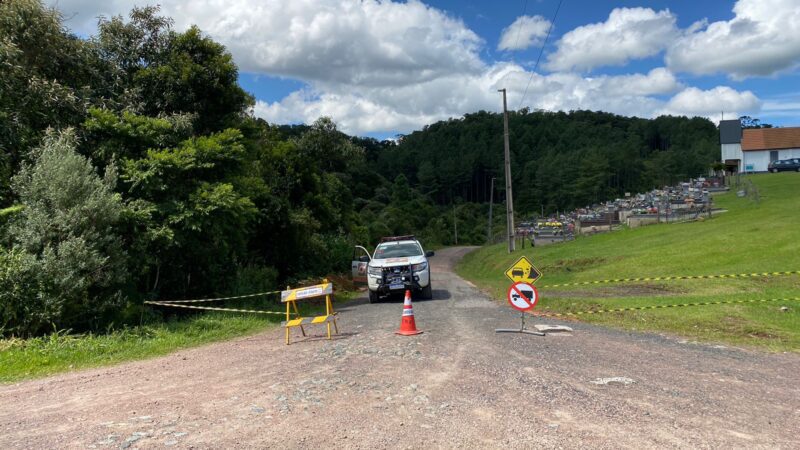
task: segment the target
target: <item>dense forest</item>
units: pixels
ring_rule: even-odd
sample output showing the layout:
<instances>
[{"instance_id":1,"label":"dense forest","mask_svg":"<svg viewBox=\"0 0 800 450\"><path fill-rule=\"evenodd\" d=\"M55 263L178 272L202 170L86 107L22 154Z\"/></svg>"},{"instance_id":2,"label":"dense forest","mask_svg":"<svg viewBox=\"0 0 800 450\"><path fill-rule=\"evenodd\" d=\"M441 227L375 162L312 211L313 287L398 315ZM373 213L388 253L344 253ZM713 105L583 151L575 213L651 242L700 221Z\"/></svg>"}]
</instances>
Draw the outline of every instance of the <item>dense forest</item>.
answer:
<instances>
[{"instance_id":1,"label":"dense forest","mask_svg":"<svg viewBox=\"0 0 800 450\"><path fill-rule=\"evenodd\" d=\"M253 98L238 85L238 69L227 50L194 27L179 33L155 7L135 9L126 17L100 18L96 36L80 39L64 27L60 15L37 0L0 1L0 335L33 335L55 329L93 330L141 319L142 301L270 290L290 282L348 270L353 244L373 244L381 236L416 232L427 246L486 242L491 179L495 177L494 201L502 204L502 115L482 111L431 125L393 141L346 136L329 117L298 126L268 124L252 115ZM666 117L648 120L587 111L564 113L524 110L510 113L515 208L523 218L539 211L565 210L705 173L718 154L716 126L702 118ZM503 233L503 214L495 214L494 231Z\"/></svg>"}]
</instances>

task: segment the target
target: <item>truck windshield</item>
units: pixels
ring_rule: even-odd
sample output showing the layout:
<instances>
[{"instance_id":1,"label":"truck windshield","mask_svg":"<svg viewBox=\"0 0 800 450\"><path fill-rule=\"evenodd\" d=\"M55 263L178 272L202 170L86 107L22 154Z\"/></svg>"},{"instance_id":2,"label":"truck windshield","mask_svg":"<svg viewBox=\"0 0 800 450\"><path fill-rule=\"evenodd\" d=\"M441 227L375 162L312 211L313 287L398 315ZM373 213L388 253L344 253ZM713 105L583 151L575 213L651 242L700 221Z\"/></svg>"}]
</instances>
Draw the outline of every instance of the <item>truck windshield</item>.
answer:
<instances>
[{"instance_id":1,"label":"truck windshield","mask_svg":"<svg viewBox=\"0 0 800 450\"><path fill-rule=\"evenodd\" d=\"M381 244L375 249L374 259L382 259L404 257L419 256L423 254L419 245L415 243L391 243L387 244Z\"/></svg>"}]
</instances>

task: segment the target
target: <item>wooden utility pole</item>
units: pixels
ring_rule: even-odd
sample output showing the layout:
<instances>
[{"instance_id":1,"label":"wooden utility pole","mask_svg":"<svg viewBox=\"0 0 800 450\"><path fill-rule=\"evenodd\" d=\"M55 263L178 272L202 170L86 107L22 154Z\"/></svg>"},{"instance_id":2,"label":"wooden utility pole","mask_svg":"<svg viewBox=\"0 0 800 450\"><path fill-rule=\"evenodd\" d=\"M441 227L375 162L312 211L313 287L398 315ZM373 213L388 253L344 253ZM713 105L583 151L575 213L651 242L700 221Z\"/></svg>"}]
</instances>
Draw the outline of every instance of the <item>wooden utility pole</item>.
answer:
<instances>
[{"instance_id":1,"label":"wooden utility pole","mask_svg":"<svg viewBox=\"0 0 800 450\"><path fill-rule=\"evenodd\" d=\"M456 207L454 202L453 207L453 211L454 231L454 235L455 245L458 245L458 233L457 226L456 211Z\"/></svg>"},{"instance_id":2,"label":"wooden utility pole","mask_svg":"<svg viewBox=\"0 0 800 450\"><path fill-rule=\"evenodd\" d=\"M491 177L490 197L489 218L488 218L487 241L490 245L492 242L493 214L493 193L494 187L493 189L495 177Z\"/></svg>"},{"instance_id":3,"label":"wooden utility pole","mask_svg":"<svg viewBox=\"0 0 800 450\"><path fill-rule=\"evenodd\" d=\"M508 116L506 94L506 89L501 89L498 91L503 93L504 134L504 151L505 159L504 164L505 168L506 190L507 235L508 237L508 250L511 254L515 249L513 207L512 182L511 178L510 159L509 134Z\"/></svg>"}]
</instances>

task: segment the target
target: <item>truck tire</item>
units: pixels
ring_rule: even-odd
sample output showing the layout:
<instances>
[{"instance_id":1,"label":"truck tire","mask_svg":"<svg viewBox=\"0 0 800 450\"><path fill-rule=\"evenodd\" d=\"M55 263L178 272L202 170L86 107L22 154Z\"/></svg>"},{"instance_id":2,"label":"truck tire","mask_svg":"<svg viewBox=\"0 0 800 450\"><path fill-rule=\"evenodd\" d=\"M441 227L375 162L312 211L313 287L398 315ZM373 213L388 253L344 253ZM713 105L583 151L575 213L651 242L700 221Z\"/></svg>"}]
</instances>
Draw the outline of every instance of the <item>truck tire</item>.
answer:
<instances>
[{"instance_id":1,"label":"truck tire","mask_svg":"<svg viewBox=\"0 0 800 450\"><path fill-rule=\"evenodd\" d=\"M422 289L421 294L421 298L426 300L430 300L433 298L432 291L432 286L430 282L427 286Z\"/></svg>"},{"instance_id":2,"label":"truck tire","mask_svg":"<svg viewBox=\"0 0 800 450\"><path fill-rule=\"evenodd\" d=\"M369 298L369 303L377 303L379 300L379 296L377 292L376 291L368 290L369 294L368 300Z\"/></svg>"}]
</instances>

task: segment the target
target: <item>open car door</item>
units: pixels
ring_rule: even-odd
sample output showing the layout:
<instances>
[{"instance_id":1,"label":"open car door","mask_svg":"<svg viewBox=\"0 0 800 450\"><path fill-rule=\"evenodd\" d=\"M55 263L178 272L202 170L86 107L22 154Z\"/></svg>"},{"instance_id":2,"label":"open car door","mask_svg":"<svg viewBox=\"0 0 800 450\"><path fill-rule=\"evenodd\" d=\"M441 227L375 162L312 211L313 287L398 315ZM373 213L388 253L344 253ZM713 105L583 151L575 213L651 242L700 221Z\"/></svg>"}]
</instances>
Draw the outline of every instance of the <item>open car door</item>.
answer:
<instances>
[{"instance_id":1,"label":"open car door","mask_svg":"<svg viewBox=\"0 0 800 450\"><path fill-rule=\"evenodd\" d=\"M355 285L366 286L367 284L367 268L368 264L371 259L369 252L363 246L355 246L354 249L351 267L352 275L352 279Z\"/></svg>"}]
</instances>

